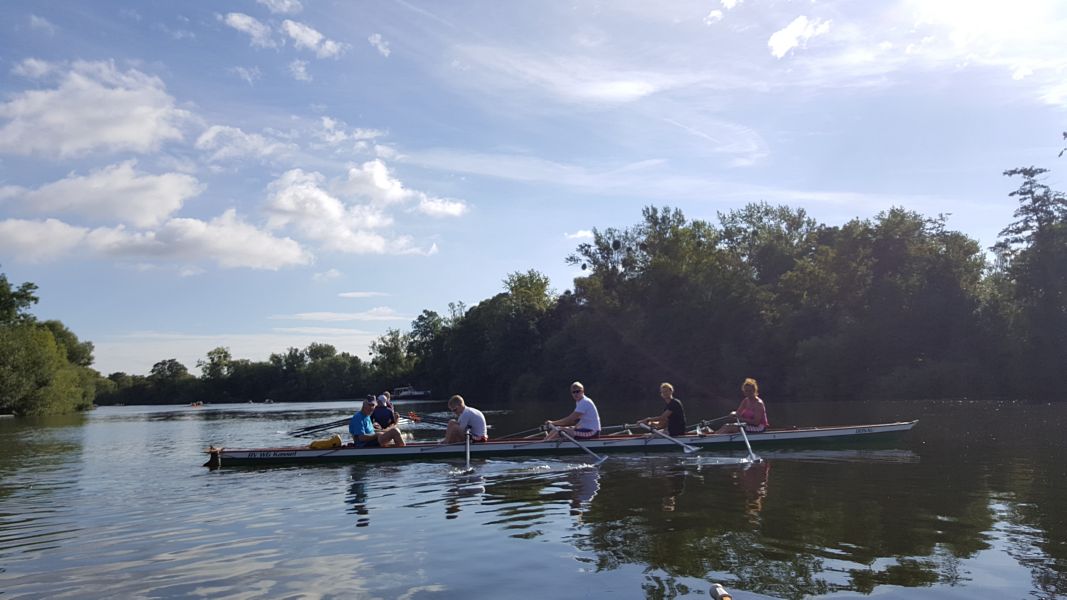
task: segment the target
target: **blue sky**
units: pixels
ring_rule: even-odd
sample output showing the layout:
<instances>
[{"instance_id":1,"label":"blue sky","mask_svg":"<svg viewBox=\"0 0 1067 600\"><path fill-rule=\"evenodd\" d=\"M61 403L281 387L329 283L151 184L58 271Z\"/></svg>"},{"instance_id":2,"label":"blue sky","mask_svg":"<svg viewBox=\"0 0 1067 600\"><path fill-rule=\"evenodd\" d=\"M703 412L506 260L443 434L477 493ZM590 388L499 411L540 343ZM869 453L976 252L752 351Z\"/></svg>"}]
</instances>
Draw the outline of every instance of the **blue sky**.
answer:
<instances>
[{"instance_id":1,"label":"blue sky","mask_svg":"<svg viewBox=\"0 0 1067 600\"><path fill-rule=\"evenodd\" d=\"M948 224L991 246L1016 207L1003 169L1034 164L1054 169L1048 183L1062 190L1057 157L1067 104L1067 4L1054 1L919 0L885 1L474 2L271 0L220 2L8 2L0 8L0 268L13 281L39 284L38 317L59 319L96 346L96 369L145 374L156 360L176 357L190 368L215 346L229 346L236 357L255 359L318 340L367 358L368 343L390 327L406 329L423 308L445 313L449 302L475 303L498 293L508 273L536 269L549 276L557 293L570 288L575 273L563 260L593 229L634 225L647 204L679 206L688 217L715 220L718 213L759 201L802 207L820 221L835 225L900 205L930 216L949 213Z\"/></svg>"}]
</instances>

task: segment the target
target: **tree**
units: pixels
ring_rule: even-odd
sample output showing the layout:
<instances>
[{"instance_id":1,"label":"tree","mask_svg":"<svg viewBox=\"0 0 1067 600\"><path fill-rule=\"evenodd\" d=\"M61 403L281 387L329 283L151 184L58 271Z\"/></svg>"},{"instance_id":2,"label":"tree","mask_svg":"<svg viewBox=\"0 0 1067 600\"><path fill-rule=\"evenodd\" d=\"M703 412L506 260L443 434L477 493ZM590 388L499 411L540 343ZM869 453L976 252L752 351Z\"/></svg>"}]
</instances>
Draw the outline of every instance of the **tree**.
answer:
<instances>
[{"instance_id":1,"label":"tree","mask_svg":"<svg viewBox=\"0 0 1067 600\"><path fill-rule=\"evenodd\" d=\"M57 320L48 320L43 323L51 332L58 345L62 349L70 363L78 366L89 367L93 362L94 344L88 341L83 342L61 322Z\"/></svg>"},{"instance_id":2,"label":"tree","mask_svg":"<svg viewBox=\"0 0 1067 600\"><path fill-rule=\"evenodd\" d=\"M180 362L176 359L173 358L160 361L153 365L150 371L149 379L158 384L170 383L188 377L188 369Z\"/></svg>"},{"instance_id":3,"label":"tree","mask_svg":"<svg viewBox=\"0 0 1067 600\"><path fill-rule=\"evenodd\" d=\"M0 325L33 321L34 319L28 312L30 306L38 302L38 298L34 293L37 289L36 285L30 282L25 282L17 288L13 288L4 274L0 272Z\"/></svg>"},{"instance_id":4,"label":"tree","mask_svg":"<svg viewBox=\"0 0 1067 600\"><path fill-rule=\"evenodd\" d=\"M230 351L228 347L216 347L207 353L206 359L198 360L196 365L200 370L204 379L216 381L221 380L229 376L231 372L233 359Z\"/></svg>"}]
</instances>

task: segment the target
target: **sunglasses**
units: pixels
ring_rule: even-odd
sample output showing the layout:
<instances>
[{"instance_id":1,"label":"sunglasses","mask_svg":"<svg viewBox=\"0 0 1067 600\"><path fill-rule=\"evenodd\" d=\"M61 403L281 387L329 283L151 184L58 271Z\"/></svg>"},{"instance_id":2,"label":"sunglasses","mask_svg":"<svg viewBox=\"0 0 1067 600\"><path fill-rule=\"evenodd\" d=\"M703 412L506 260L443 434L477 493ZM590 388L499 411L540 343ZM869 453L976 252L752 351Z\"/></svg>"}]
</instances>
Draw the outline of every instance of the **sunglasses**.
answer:
<instances>
[{"instance_id":1,"label":"sunglasses","mask_svg":"<svg viewBox=\"0 0 1067 600\"><path fill-rule=\"evenodd\" d=\"M579 389L575 389L571 390L572 395L573 394L579 394L583 392L583 390Z\"/></svg>"}]
</instances>

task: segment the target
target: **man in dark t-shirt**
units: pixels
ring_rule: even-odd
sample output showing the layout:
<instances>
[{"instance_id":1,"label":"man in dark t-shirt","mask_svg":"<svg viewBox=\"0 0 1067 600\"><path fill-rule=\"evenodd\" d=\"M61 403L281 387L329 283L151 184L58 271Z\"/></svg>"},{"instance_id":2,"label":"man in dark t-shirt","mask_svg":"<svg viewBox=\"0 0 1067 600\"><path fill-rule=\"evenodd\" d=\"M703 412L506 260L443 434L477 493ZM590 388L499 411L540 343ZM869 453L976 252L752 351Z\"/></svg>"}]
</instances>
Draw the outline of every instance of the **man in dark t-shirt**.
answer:
<instances>
[{"instance_id":1,"label":"man in dark t-shirt","mask_svg":"<svg viewBox=\"0 0 1067 600\"><path fill-rule=\"evenodd\" d=\"M666 428L668 434L672 436L678 436L686 434L686 419L683 405L680 400L673 397L674 389L672 384L665 382L660 385L660 395L666 404L664 412L658 416L645 418L638 421L639 424L646 424L652 427L661 429Z\"/></svg>"}]
</instances>

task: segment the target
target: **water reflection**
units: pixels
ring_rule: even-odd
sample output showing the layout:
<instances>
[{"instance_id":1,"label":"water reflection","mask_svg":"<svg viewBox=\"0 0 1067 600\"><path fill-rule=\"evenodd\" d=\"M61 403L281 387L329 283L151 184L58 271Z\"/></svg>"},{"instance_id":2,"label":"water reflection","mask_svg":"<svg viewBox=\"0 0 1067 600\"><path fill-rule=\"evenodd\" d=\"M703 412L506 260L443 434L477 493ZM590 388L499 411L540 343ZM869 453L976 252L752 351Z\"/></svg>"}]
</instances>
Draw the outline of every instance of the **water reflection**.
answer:
<instances>
[{"instance_id":1,"label":"water reflection","mask_svg":"<svg viewBox=\"0 0 1067 600\"><path fill-rule=\"evenodd\" d=\"M356 527L364 527L368 526L370 522L369 515L367 485L367 468L363 465L358 465L350 468L350 478L351 482L348 489L348 494L345 501L351 505L347 512L357 515L356 523Z\"/></svg>"}]
</instances>

